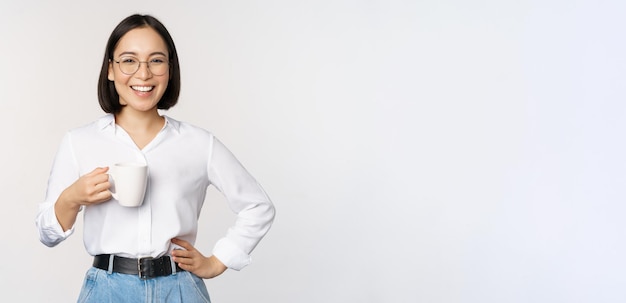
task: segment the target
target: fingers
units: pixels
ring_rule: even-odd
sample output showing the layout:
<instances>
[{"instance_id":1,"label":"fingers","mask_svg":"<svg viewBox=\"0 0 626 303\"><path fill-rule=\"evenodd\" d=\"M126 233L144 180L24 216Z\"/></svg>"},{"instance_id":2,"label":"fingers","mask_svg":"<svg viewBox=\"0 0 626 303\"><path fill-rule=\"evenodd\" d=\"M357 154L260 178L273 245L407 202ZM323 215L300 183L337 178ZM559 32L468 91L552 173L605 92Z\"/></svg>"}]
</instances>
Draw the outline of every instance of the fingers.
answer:
<instances>
[{"instance_id":1,"label":"fingers","mask_svg":"<svg viewBox=\"0 0 626 303\"><path fill-rule=\"evenodd\" d=\"M184 249L174 249L171 253L173 261L177 263L182 269L193 273L198 276L206 279L215 277L223 273L228 268L214 256L206 258L202 253L195 249L193 245L186 241L178 238L174 238L170 241Z\"/></svg>"},{"instance_id":2,"label":"fingers","mask_svg":"<svg viewBox=\"0 0 626 303\"><path fill-rule=\"evenodd\" d=\"M99 182L101 183L95 182L96 183L94 187L94 192L98 194L104 192L108 192L108 191L111 186L110 182L107 180L103 181L105 182Z\"/></svg>"},{"instance_id":3,"label":"fingers","mask_svg":"<svg viewBox=\"0 0 626 303\"><path fill-rule=\"evenodd\" d=\"M104 167L106 168L97 168L92 171L85 176L89 181L90 179L89 183L95 184L96 186L101 185L106 185L104 189L103 187L101 190L105 190L109 188L110 187L109 180L109 175L105 173L108 171L108 167Z\"/></svg>"},{"instance_id":4,"label":"fingers","mask_svg":"<svg viewBox=\"0 0 626 303\"><path fill-rule=\"evenodd\" d=\"M175 262L186 270L191 271L196 268L198 262L192 257L191 256L173 255L172 255L174 263Z\"/></svg>"},{"instance_id":5,"label":"fingers","mask_svg":"<svg viewBox=\"0 0 626 303\"><path fill-rule=\"evenodd\" d=\"M172 251L172 255L174 258L176 262L190 263L186 260L182 260L184 259L193 257L192 251L194 251L194 247L188 242L181 239L175 238L174 238L170 240L172 243L182 247L183 249L175 249Z\"/></svg>"},{"instance_id":6,"label":"fingers","mask_svg":"<svg viewBox=\"0 0 626 303\"><path fill-rule=\"evenodd\" d=\"M185 270L193 273L199 276L212 276L211 274L207 274L207 272L212 272L213 270L207 263L207 259L202 256L199 252L195 251L188 251L179 249L172 252L173 261L177 263L179 267Z\"/></svg>"},{"instance_id":7,"label":"fingers","mask_svg":"<svg viewBox=\"0 0 626 303\"><path fill-rule=\"evenodd\" d=\"M102 174L104 174L109 171L109 167L98 167L96 168L87 174L85 175L90 176L94 176Z\"/></svg>"},{"instance_id":8,"label":"fingers","mask_svg":"<svg viewBox=\"0 0 626 303\"><path fill-rule=\"evenodd\" d=\"M79 178L72 186L75 199L80 204L86 205L94 203L100 203L111 199L111 195L109 189L111 185L109 181L109 176L106 172L110 169L107 167L98 167Z\"/></svg>"},{"instance_id":9,"label":"fingers","mask_svg":"<svg viewBox=\"0 0 626 303\"><path fill-rule=\"evenodd\" d=\"M99 192L94 195L94 202L102 202L110 200L112 197L112 193L108 190L108 186L107 189Z\"/></svg>"},{"instance_id":10,"label":"fingers","mask_svg":"<svg viewBox=\"0 0 626 303\"><path fill-rule=\"evenodd\" d=\"M171 254L176 259L181 258L187 258L191 256L189 252L185 250L179 249L174 249Z\"/></svg>"},{"instance_id":11,"label":"fingers","mask_svg":"<svg viewBox=\"0 0 626 303\"><path fill-rule=\"evenodd\" d=\"M105 201L111 198L111 193L109 190L111 186L107 174L102 174L93 177L88 181L86 186L93 188L90 190L88 189L89 196L93 197L93 201Z\"/></svg>"},{"instance_id":12,"label":"fingers","mask_svg":"<svg viewBox=\"0 0 626 303\"><path fill-rule=\"evenodd\" d=\"M195 251L190 251L179 249L175 249L172 253L172 260L178 264L183 269L191 272L195 271L201 264L201 256Z\"/></svg>"},{"instance_id":13,"label":"fingers","mask_svg":"<svg viewBox=\"0 0 626 303\"><path fill-rule=\"evenodd\" d=\"M172 256L175 262L182 266L188 266L183 268L187 270L191 270L198 261L198 258L202 258L202 255L188 242L184 240L176 238L174 238L170 241L175 244L180 246L184 249L174 249L172 252Z\"/></svg>"},{"instance_id":14,"label":"fingers","mask_svg":"<svg viewBox=\"0 0 626 303\"><path fill-rule=\"evenodd\" d=\"M84 176L85 179L89 180L88 182L97 186L103 184L109 185L109 175L105 172L108 172L109 168L107 167L98 167ZM108 185L107 187L101 190L103 190L108 189Z\"/></svg>"},{"instance_id":15,"label":"fingers","mask_svg":"<svg viewBox=\"0 0 626 303\"><path fill-rule=\"evenodd\" d=\"M108 183L109 179L109 176L110 175L102 173L104 174L93 175L95 176L90 176L90 179L92 183L98 184L106 182Z\"/></svg>"}]
</instances>

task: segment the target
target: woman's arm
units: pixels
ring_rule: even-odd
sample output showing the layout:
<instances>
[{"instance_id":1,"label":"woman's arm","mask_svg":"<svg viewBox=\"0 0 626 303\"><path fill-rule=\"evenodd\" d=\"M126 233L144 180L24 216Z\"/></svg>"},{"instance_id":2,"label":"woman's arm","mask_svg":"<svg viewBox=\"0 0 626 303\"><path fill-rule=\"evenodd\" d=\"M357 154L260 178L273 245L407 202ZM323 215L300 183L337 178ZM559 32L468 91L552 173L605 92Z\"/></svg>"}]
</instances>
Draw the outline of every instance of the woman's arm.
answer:
<instances>
[{"instance_id":1,"label":"woman's arm","mask_svg":"<svg viewBox=\"0 0 626 303\"><path fill-rule=\"evenodd\" d=\"M249 264L251 260L249 255L270 228L275 216L275 209L270 199L260 185L235 157L217 138L213 138L212 151L209 163L209 178L211 183L225 196L230 208L237 216L235 224L228 231L226 236L218 241L213 250L213 255L229 268L239 270Z\"/></svg>"},{"instance_id":2,"label":"woman's arm","mask_svg":"<svg viewBox=\"0 0 626 303\"><path fill-rule=\"evenodd\" d=\"M111 198L110 184L107 172L108 167L94 169L92 172L82 176L75 182L61 193L54 206L56 217L64 232L72 228L75 222L81 206L99 203L107 201Z\"/></svg>"},{"instance_id":3,"label":"woman's arm","mask_svg":"<svg viewBox=\"0 0 626 303\"><path fill-rule=\"evenodd\" d=\"M40 241L47 246L54 246L63 241L73 233L72 229L82 205L101 202L110 199L109 185L107 172L108 168L97 168L93 171L81 177L73 152L71 134L67 132L61 143L54 160L48 181L45 200L39 205L39 210L35 220L40 236Z\"/></svg>"}]
</instances>

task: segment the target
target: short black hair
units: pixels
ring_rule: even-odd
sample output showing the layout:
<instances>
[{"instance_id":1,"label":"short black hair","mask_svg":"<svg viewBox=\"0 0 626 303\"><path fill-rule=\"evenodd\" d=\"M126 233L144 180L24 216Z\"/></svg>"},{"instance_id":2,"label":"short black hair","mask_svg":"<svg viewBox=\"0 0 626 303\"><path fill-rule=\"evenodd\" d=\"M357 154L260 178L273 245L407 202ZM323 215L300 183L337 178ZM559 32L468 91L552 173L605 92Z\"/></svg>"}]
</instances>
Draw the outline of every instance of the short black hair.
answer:
<instances>
[{"instance_id":1,"label":"short black hair","mask_svg":"<svg viewBox=\"0 0 626 303\"><path fill-rule=\"evenodd\" d=\"M170 76L167 88L157 106L158 109L169 109L177 103L180 91L180 68L177 53L173 39L163 24L155 18L149 15L134 14L121 21L112 32L107 43L98 84L98 97L101 108L107 113L119 113L123 107L119 102L119 96L116 90L113 82L108 79L108 71L110 62L112 62L114 51L120 39L128 32L137 28L148 27L154 29L162 38L167 46L169 54Z\"/></svg>"}]
</instances>

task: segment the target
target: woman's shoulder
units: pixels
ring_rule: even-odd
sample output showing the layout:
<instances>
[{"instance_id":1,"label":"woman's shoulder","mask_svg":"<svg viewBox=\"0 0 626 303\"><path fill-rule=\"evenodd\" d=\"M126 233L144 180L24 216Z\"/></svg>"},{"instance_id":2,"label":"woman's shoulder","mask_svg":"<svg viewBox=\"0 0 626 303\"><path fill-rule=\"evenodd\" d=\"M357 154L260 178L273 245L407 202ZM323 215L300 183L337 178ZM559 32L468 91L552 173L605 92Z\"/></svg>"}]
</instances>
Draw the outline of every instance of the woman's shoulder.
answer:
<instances>
[{"instance_id":1,"label":"woman's shoulder","mask_svg":"<svg viewBox=\"0 0 626 303\"><path fill-rule=\"evenodd\" d=\"M100 117L95 120L68 130L68 134L78 135L83 134L92 134L95 132L104 130L110 127L114 127L115 121L115 117L111 114L107 114Z\"/></svg>"},{"instance_id":2,"label":"woman's shoulder","mask_svg":"<svg viewBox=\"0 0 626 303\"><path fill-rule=\"evenodd\" d=\"M213 133L205 128L191 123L175 119L171 117L163 115L166 120L167 127L171 127L175 131L182 135L191 136L197 136L206 137L210 139L214 137Z\"/></svg>"}]
</instances>

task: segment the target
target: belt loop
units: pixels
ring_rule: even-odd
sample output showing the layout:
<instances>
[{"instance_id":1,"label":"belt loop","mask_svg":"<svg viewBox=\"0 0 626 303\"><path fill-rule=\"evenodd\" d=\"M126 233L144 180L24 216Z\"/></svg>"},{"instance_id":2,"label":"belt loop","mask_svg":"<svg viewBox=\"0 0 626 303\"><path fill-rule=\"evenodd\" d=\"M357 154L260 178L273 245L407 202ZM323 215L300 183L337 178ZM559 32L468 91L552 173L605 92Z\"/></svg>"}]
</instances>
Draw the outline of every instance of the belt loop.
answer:
<instances>
[{"instance_id":1,"label":"belt loop","mask_svg":"<svg viewBox=\"0 0 626 303\"><path fill-rule=\"evenodd\" d=\"M174 262L172 257L171 256L169 257L170 261L172 275L176 275L177 273L177 267L175 262Z\"/></svg>"},{"instance_id":2,"label":"belt loop","mask_svg":"<svg viewBox=\"0 0 626 303\"><path fill-rule=\"evenodd\" d=\"M113 272L114 259L114 255L112 254L110 254L109 257L109 263L108 270L108 274L112 274Z\"/></svg>"}]
</instances>

